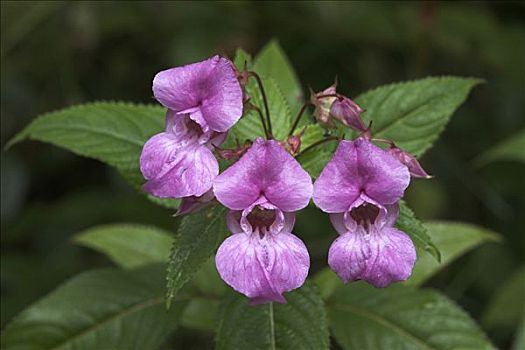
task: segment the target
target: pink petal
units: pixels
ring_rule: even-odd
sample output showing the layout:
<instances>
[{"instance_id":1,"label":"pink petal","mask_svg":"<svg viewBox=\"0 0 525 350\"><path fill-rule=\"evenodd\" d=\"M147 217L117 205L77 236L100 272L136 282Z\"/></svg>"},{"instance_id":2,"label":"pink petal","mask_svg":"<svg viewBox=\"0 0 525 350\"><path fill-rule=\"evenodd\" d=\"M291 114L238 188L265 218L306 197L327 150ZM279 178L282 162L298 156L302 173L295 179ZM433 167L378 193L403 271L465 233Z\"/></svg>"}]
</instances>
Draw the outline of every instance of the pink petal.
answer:
<instances>
[{"instance_id":1,"label":"pink petal","mask_svg":"<svg viewBox=\"0 0 525 350\"><path fill-rule=\"evenodd\" d=\"M243 93L239 83L231 61L221 58L209 82L208 89L207 99L203 102L201 111L211 129L221 132L226 131L236 123L242 115L243 111Z\"/></svg>"},{"instance_id":2,"label":"pink petal","mask_svg":"<svg viewBox=\"0 0 525 350\"><path fill-rule=\"evenodd\" d=\"M240 225L240 220L242 213L242 211L229 211L227 215L227 219L226 221L228 228L233 234L244 233L244 232Z\"/></svg>"},{"instance_id":3,"label":"pink petal","mask_svg":"<svg viewBox=\"0 0 525 350\"><path fill-rule=\"evenodd\" d=\"M394 204L403 196L404 191L409 184L410 178L407 167L402 164L388 153L363 138L359 138L354 141L341 141L333 157L323 170L314 185L314 201L319 208L329 213L345 212L362 193L382 205Z\"/></svg>"},{"instance_id":4,"label":"pink petal","mask_svg":"<svg viewBox=\"0 0 525 350\"><path fill-rule=\"evenodd\" d=\"M181 142L180 138L176 135L171 133L159 133L150 138L144 145L140 158L140 168L143 175L147 180L153 179L161 177L169 171L173 165L181 161L184 154L184 150L188 146Z\"/></svg>"},{"instance_id":5,"label":"pink petal","mask_svg":"<svg viewBox=\"0 0 525 350\"><path fill-rule=\"evenodd\" d=\"M232 220L234 219L238 221L238 223L234 223L228 224L232 233L236 233L241 231L250 234L254 231L248 219L248 216L256 206L259 206L266 209L275 210L275 221L267 228L270 233L275 234L279 233L282 231L287 232L291 232L295 223L295 213L291 212L283 212L272 204L271 205L263 195L257 201L243 211L239 211L234 213L241 213L238 215L232 216Z\"/></svg>"},{"instance_id":6,"label":"pink petal","mask_svg":"<svg viewBox=\"0 0 525 350\"><path fill-rule=\"evenodd\" d=\"M390 227L386 227L379 231L371 233L366 233L361 228L354 232L348 232L338 237L330 247L328 261L330 266L345 283L358 280L364 280L377 287L385 287L393 282L405 280L409 278L416 260L416 252L413 244L409 237L401 231Z\"/></svg>"},{"instance_id":7,"label":"pink petal","mask_svg":"<svg viewBox=\"0 0 525 350\"><path fill-rule=\"evenodd\" d=\"M358 172L358 155L353 142L347 141L341 141L333 157L327 164L314 184L313 201L322 210L329 213L337 213L346 212L350 206L359 196L361 192L361 179Z\"/></svg>"},{"instance_id":8,"label":"pink petal","mask_svg":"<svg viewBox=\"0 0 525 350\"><path fill-rule=\"evenodd\" d=\"M218 249L216 257L216 265L221 278L234 289L252 299L253 303L261 303L274 301L282 303L286 302L282 294L300 287L307 277L310 263L307 250L303 242L292 234L284 231L278 234L267 234L260 238L259 234L248 235L243 233L234 234L226 239Z\"/></svg>"},{"instance_id":9,"label":"pink petal","mask_svg":"<svg viewBox=\"0 0 525 350\"><path fill-rule=\"evenodd\" d=\"M410 180L410 175L407 167L385 151L363 138L359 138L354 142L359 155L359 172L362 178L362 184L365 194L382 205L392 204L400 200L409 184Z\"/></svg>"},{"instance_id":10,"label":"pink petal","mask_svg":"<svg viewBox=\"0 0 525 350\"><path fill-rule=\"evenodd\" d=\"M212 73L220 60L219 56L215 56L207 60L200 62L172 68L160 72L154 77L153 84L153 92L156 99L167 108L173 110L177 113L198 106L200 101L201 97L205 95L205 91L208 84L209 75Z\"/></svg>"},{"instance_id":11,"label":"pink petal","mask_svg":"<svg viewBox=\"0 0 525 350\"><path fill-rule=\"evenodd\" d=\"M183 111L189 113L193 119L201 125L206 133L208 127L215 131L222 132L226 131L238 121L242 114L242 91L231 62L218 56L214 56L208 60L162 71L157 74L153 81L153 91L156 99L166 107L178 113Z\"/></svg>"},{"instance_id":12,"label":"pink petal","mask_svg":"<svg viewBox=\"0 0 525 350\"><path fill-rule=\"evenodd\" d=\"M310 176L290 154L276 141L272 140L268 141L258 138L247 152L236 162L214 180L214 192L218 200L227 207L234 210L242 210L247 208L262 196L282 211L291 212L301 209L308 205L312 192L312 185Z\"/></svg>"},{"instance_id":13,"label":"pink petal","mask_svg":"<svg viewBox=\"0 0 525 350\"><path fill-rule=\"evenodd\" d=\"M155 196L163 198L168 197L178 198L190 196L201 196L211 189L213 180L218 174L219 170L218 163L211 151L206 146L193 145L182 147L176 142L169 142L169 134L163 133L155 136L146 143L141 156L141 169L144 176L148 181L143 187L145 191L150 193Z\"/></svg>"}]
</instances>

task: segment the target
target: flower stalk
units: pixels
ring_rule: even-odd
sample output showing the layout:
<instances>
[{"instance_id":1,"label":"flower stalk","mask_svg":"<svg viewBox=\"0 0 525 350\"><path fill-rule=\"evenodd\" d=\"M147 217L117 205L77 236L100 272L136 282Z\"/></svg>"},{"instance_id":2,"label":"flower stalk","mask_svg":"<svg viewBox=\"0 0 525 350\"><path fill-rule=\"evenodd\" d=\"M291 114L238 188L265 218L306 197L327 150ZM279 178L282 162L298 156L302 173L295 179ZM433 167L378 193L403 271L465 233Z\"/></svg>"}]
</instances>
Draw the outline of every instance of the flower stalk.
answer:
<instances>
[{"instance_id":1,"label":"flower stalk","mask_svg":"<svg viewBox=\"0 0 525 350\"><path fill-rule=\"evenodd\" d=\"M302 151L298 153L296 157L299 157L321 145L327 142L340 140L340 138L336 136L329 136L312 144L307 147Z\"/></svg>"},{"instance_id":2,"label":"flower stalk","mask_svg":"<svg viewBox=\"0 0 525 350\"><path fill-rule=\"evenodd\" d=\"M292 136L293 134L293 133L297 127L300 120L306 109L311 103L310 101L306 101L301 108L298 114L295 119L293 124L288 134L288 136Z\"/></svg>"},{"instance_id":3,"label":"flower stalk","mask_svg":"<svg viewBox=\"0 0 525 350\"><path fill-rule=\"evenodd\" d=\"M271 139L273 138L267 126L265 119L261 110L258 106L255 105L250 103L250 108L251 108L257 112L260 118L261 123L265 134L266 139Z\"/></svg>"},{"instance_id":4,"label":"flower stalk","mask_svg":"<svg viewBox=\"0 0 525 350\"><path fill-rule=\"evenodd\" d=\"M272 128L270 113L268 105L268 102L264 87L262 80L259 75L255 72L250 70L249 75L250 77L254 77L256 80L260 91L262 96L263 102L265 108L267 123L267 127L268 131L269 139L273 139L273 135Z\"/></svg>"}]
</instances>

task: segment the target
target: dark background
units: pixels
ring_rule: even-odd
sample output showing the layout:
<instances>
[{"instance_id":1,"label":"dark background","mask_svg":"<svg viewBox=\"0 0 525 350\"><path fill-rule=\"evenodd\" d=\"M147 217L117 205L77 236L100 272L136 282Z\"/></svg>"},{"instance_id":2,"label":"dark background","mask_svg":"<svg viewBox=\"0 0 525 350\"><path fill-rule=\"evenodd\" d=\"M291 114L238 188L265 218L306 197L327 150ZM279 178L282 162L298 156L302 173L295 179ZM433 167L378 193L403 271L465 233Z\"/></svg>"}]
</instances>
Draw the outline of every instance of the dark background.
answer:
<instances>
[{"instance_id":1,"label":"dark background","mask_svg":"<svg viewBox=\"0 0 525 350\"><path fill-rule=\"evenodd\" d=\"M439 141L422 159L423 166L436 178L429 181L414 181L407 194L407 201L420 218L466 221L487 227L504 235L504 243L486 245L464 256L431 280L428 285L444 291L479 321L488 302L505 280L524 262L525 242L525 163L505 161L475 167L472 161L487 149L525 127L525 7L522 2L217 2L18 2L2 1L1 6L1 146L39 114L83 102L102 100L121 100L152 103L151 82L156 72L169 67L201 60L217 52L231 56L237 46L254 53L272 38L277 38L289 56L305 89L310 86L317 90L327 87L337 74L341 92L353 96L381 84L435 75L475 76L485 79L485 84L475 88L467 101L457 112ZM173 230L177 223L169 211L155 206L129 188L116 172L95 161L78 157L58 148L34 142L25 142L1 154L1 320L2 328L13 315L78 271L111 264L104 257L73 245L68 239L79 230L98 224L127 221L155 224ZM317 270L324 265L328 245L335 236L326 217L313 209L307 209L299 218L295 231L305 239L314 259L313 269ZM516 324L485 328L498 346L509 347ZM200 339L198 335L182 333L180 339Z\"/></svg>"}]
</instances>

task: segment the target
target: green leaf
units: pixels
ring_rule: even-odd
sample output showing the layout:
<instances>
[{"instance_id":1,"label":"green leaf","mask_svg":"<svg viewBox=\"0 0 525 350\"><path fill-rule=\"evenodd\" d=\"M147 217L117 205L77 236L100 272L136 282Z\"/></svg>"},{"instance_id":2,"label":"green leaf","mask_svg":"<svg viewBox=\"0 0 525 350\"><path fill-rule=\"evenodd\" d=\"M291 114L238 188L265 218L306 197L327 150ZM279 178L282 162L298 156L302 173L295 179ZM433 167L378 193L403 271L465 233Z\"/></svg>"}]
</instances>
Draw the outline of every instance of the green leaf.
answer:
<instances>
[{"instance_id":1,"label":"green leaf","mask_svg":"<svg viewBox=\"0 0 525 350\"><path fill-rule=\"evenodd\" d=\"M406 283L410 285L420 285L430 278L437 272L442 269L456 258L464 254L470 250L486 242L498 241L501 236L491 231L472 224L449 222L426 222L425 225L432 241L437 247L441 254L441 264L427 254L419 254L418 258L411 277Z\"/></svg>"},{"instance_id":2,"label":"green leaf","mask_svg":"<svg viewBox=\"0 0 525 350\"><path fill-rule=\"evenodd\" d=\"M396 226L402 231L409 235L416 247L427 252L433 256L438 262L441 261L441 257L439 249L434 244L428 234L426 228L415 216L412 210L408 207L404 201L400 201L400 213L396 223Z\"/></svg>"},{"instance_id":3,"label":"green leaf","mask_svg":"<svg viewBox=\"0 0 525 350\"><path fill-rule=\"evenodd\" d=\"M343 349L365 350L370 349L437 349L470 349L474 350L493 349L488 339L470 317L449 299L434 290L419 290L400 285L394 285L384 289L376 289L362 282L357 282L339 290L328 302L328 311L330 326L337 341Z\"/></svg>"},{"instance_id":4,"label":"green leaf","mask_svg":"<svg viewBox=\"0 0 525 350\"><path fill-rule=\"evenodd\" d=\"M223 306L216 337L216 349L220 350L235 349L304 349L321 350L329 348L329 342L325 309L322 301L314 287L308 283L301 288L293 292L286 294L287 304L279 304L273 303L254 306L248 304L248 299L237 294L228 299Z\"/></svg>"},{"instance_id":5,"label":"green leaf","mask_svg":"<svg viewBox=\"0 0 525 350\"><path fill-rule=\"evenodd\" d=\"M73 241L77 244L91 248L106 255L118 265L125 268L133 268L153 263L162 262L167 260L173 240L170 233L155 227L135 224L113 224L91 228L74 236Z\"/></svg>"},{"instance_id":6,"label":"green leaf","mask_svg":"<svg viewBox=\"0 0 525 350\"><path fill-rule=\"evenodd\" d=\"M331 158L338 142L327 142L301 155L297 159L305 170L314 178L318 177L321 172L327 163ZM309 124L293 134L297 134L304 129L304 133L301 139L301 150L304 150L311 145L323 139L326 131L318 124Z\"/></svg>"},{"instance_id":7,"label":"green leaf","mask_svg":"<svg viewBox=\"0 0 525 350\"><path fill-rule=\"evenodd\" d=\"M478 166L485 165L495 161L506 160L522 162L525 162L525 129L494 146L484 153L475 159L474 163Z\"/></svg>"},{"instance_id":8,"label":"green leaf","mask_svg":"<svg viewBox=\"0 0 525 350\"><path fill-rule=\"evenodd\" d=\"M197 297L189 301L188 305L185 309L181 321L181 326L191 329L202 331L213 332L216 327L218 313L220 304L219 300L208 299L206 298Z\"/></svg>"},{"instance_id":9,"label":"green leaf","mask_svg":"<svg viewBox=\"0 0 525 350\"><path fill-rule=\"evenodd\" d=\"M164 127L164 109L159 106L147 105L139 105L116 102L97 102L77 106L45 114L34 120L8 143L7 148L25 139L36 140L49 143L66 149L80 155L98 160L116 168L132 186L139 189L144 180L139 169L139 158L143 145L151 136L162 131ZM154 201L171 207L176 206L177 201L155 199Z\"/></svg>"},{"instance_id":10,"label":"green leaf","mask_svg":"<svg viewBox=\"0 0 525 350\"><path fill-rule=\"evenodd\" d=\"M499 288L490 301L484 312L482 319L482 324L489 329L500 329L514 327L523 319L525 321L525 265L517 271Z\"/></svg>"},{"instance_id":11,"label":"green leaf","mask_svg":"<svg viewBox=\"0 0 525 350\"><path fill-rule=\"evenodd\" d=\"M216 327L220 302L224 293L228 288L219 275L216 268L214 255L212 256L202 266L196 274L192 277L191 284L191 290L197 297L191 300L185 310L181 321L181 325L187 328L204 331L213 332Z\"/></svg>"},{"instance_id":12,"label":"green leaf","mask_svg":"<svg viewBox=\"0 0 525 350\"><path fill-rule=\"evenodd\" d=\"M375 137L390 139L403 149L419 157L432 145L444 128L453 113L465 100L472 88L481 82L481 80L472 78L446 77L432 77L424 79L382 86L365 93L356 98L356 102L364 109L363 118L366 124L373 120L372 131Z\"/></svg>"},{"instance_id":13,"label":"green leaf","mask_svg":"<svg viewBox=\"0 0 525 350\"><path fill-rule=\"evenodd\" d=\"M38 301L20 314L7 327L2 335L2 349L60 350L73 349L120 349L125 350L136 349L140 350L157 349L165 339L177 326L185 302L179 301L167 313L164 306L163 268L159 266L151 266L137 270L129 271L107 269L85 272L73 278L42 299Z\"/></svg>"},{"instance_id":14,"label":"green leaf","mask_svg":"<svg viewBox=\"0 0 525 350\"><path fill-rule=\"evenodd\" d=\"M180 224L170 255L167 272L167 297L166 301L169 309L171 301L180 289L200 268L214 252L227 233L225 218L226 218L226 210L221 206L215 206L185 217Z\"/></svg>"},{"instance_id":15,"label":"green leaf","mask_svg":"<svg viewBox=\"0 0 525 350\"><path fill-rule=\"evenodd\" d=\"M515 335L512 347L512 350L523 350L525 347L525 315L523 315L523 317L519 325Z\"/></svg>"},{"instance_id":16,"label":"green leaf","mask_svg":"<svg viewBox=\"0 0 525 350\"><path fill-rule=\"evenodd\" d=\"M259 52L255 59L253 69L259 74L264 77L270 77L274 79L279 87L284 93L289 106L294 114L299 110L303 102L303 95L301 85L291 64L288 58L282 49L277 40L272 40Z\"/></svg>"},{"instance_id":17,"label":"green leaf","mask_svg":"<svg viewBox=\"0 0 525 350\"><path fill-rule=\"evenodd\" d=\"M216 268L215 261L215 257L211 256L201 267L197 273L193 276L192 280L192 284L197 288L200 293L208 296L212 298L219 298L223 295L227 288L227 287L220 277Z\"/></svg>"},{"instance_id":18,"label":"green leaf","mask_svg":"<svg viewBox=\"0 0 525 350\"><path fill-rule=\"evenodd\" d=\"M325 268L319 272L315 275L314 280L319 290L320 295L323 299L327 299L334 294L337 289L343 287L344 285L340 278L336 274L336 273L329 268Z\"/></svg>"}]
</instances>

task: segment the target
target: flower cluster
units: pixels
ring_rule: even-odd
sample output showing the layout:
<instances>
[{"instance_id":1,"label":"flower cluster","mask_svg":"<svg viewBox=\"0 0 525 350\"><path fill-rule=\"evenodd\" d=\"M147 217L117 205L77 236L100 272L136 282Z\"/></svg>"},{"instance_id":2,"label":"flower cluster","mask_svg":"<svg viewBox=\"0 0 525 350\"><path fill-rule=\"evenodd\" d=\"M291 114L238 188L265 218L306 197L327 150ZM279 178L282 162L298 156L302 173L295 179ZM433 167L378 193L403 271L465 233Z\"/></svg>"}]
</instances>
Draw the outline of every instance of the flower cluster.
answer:
<instances>
[{"instance_id":1,"label":"flower cluster","mask_svg":"<svg viewBox=\"0 0 525 350\"><path fill-rule=\"evenodd\" d=\"M250 78L255 76L264 98L262 82L255 72L237 71L230 60L216 56L202 62L166 70L157 74L153 82L154 97L167 108L165 131L154 136L145 144L140 159L140 168L147 181L143 189L157 197L183 198L177 214L184 215L217 202L228 208L227 223L232 235L221 244L216 255L216 267L222 279L236 290L248 296L253 303L285 302L283 293L300 287L307 277L310 265L308 250L302 240L292 233L296 212L306 207L312 198L316 206L330 215L331 221L339 236L329 249L328 264L344 282L364 280L377 287L384 287L395 281L405 280L410 276L416 257L414 245L407 235L393 226L400 212L398 203L410 181L410 176L429 177L413 156L395 146L390 140L374 140L361 118L362 109L352 100L337 93L335 84L319 93L314 92L299 113L287 140L273 140L269 113L266 107L266 119L258 108L267 139L257 138L233 151L219 148L226 138L228 130L243 116L243 106L254 108L244 88ZM314 183L296 158L300 156L301 134L292 134L307 105L315 106L314 115L320 124L328 128L334 128L334 120L359 132L360 136L352 141L340 140L334 155ZM236 161L220 174L215 153L218 157ZM374 145L375 141L388 143L390 147L385 150ZM317 143L338 139L332 136Z\"/></svg>"}]
</instances>

